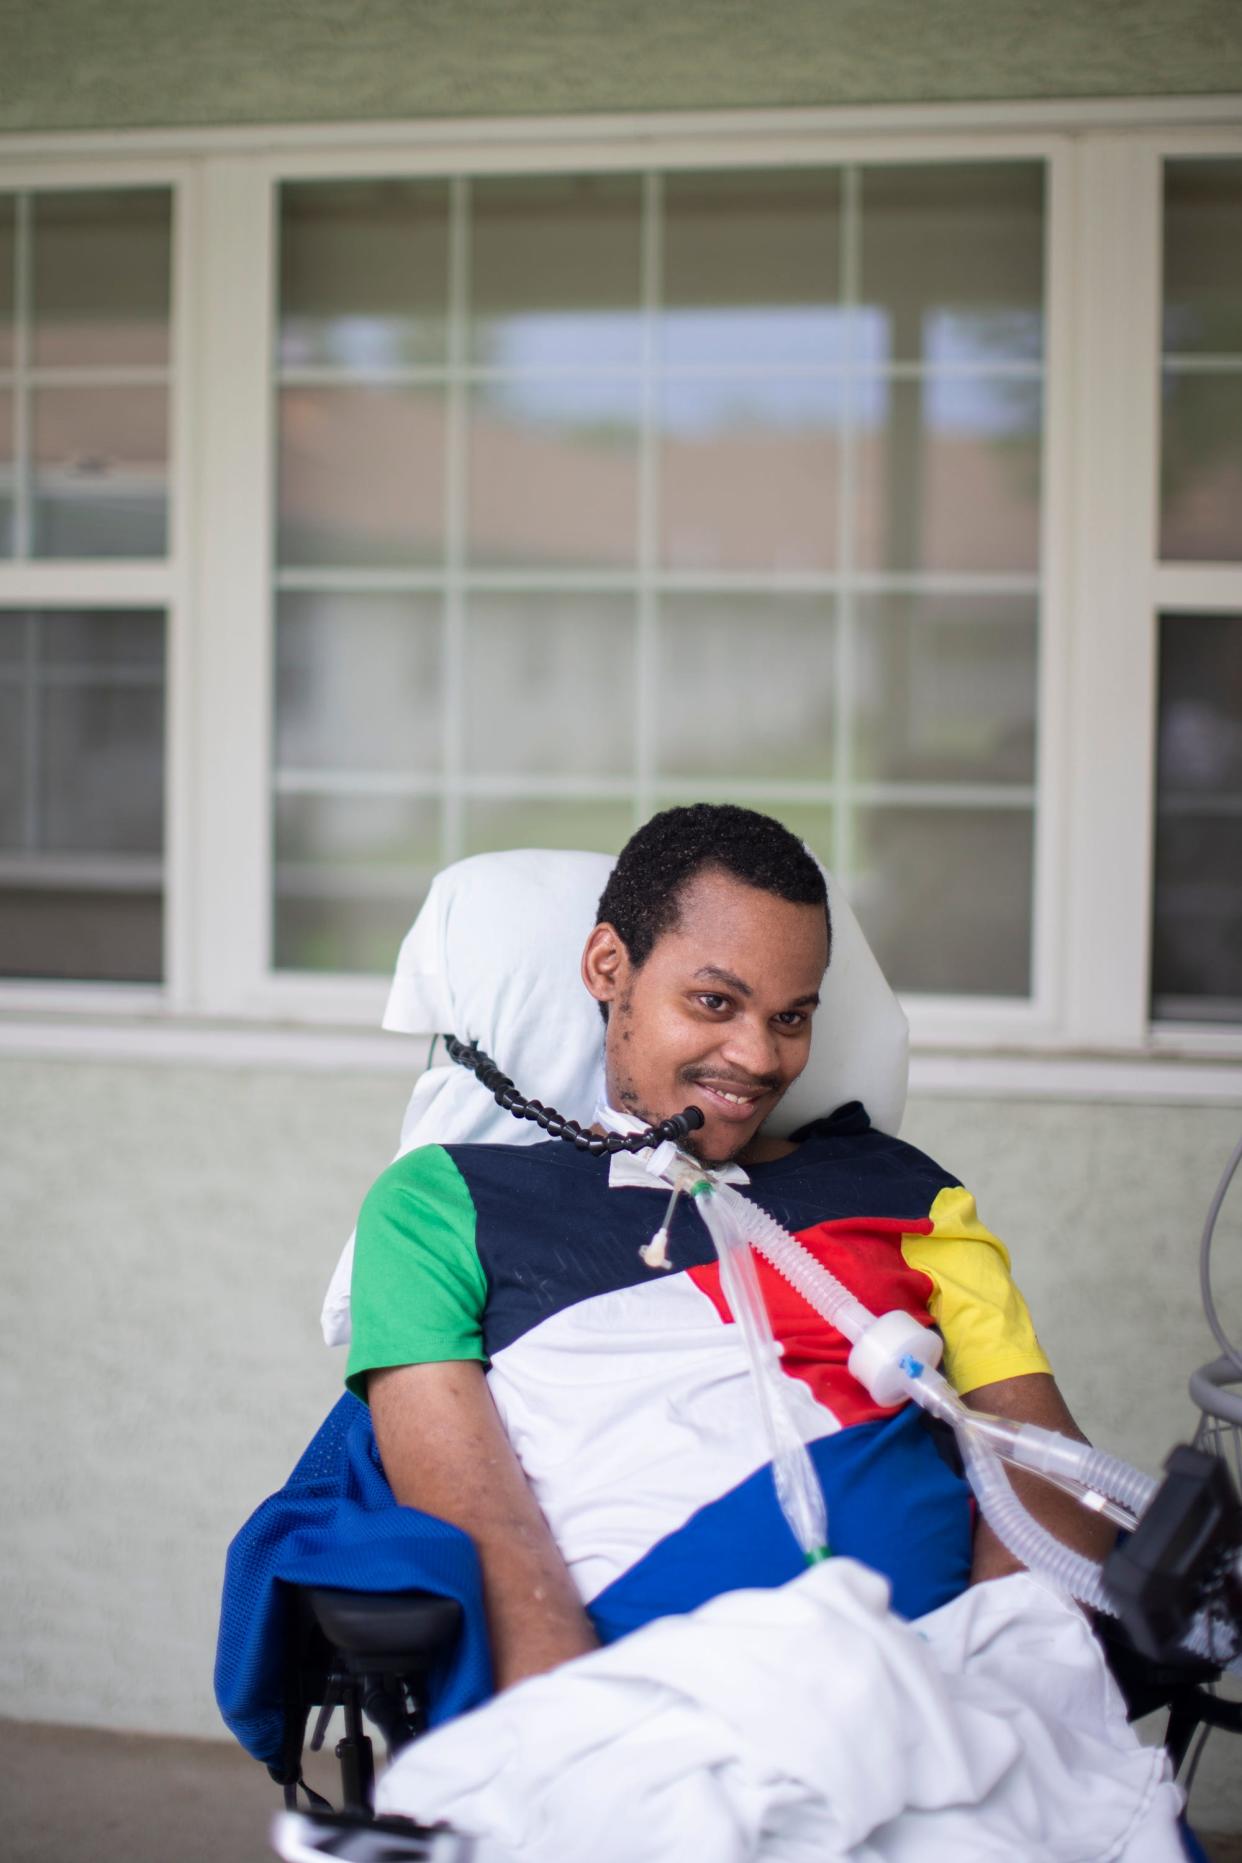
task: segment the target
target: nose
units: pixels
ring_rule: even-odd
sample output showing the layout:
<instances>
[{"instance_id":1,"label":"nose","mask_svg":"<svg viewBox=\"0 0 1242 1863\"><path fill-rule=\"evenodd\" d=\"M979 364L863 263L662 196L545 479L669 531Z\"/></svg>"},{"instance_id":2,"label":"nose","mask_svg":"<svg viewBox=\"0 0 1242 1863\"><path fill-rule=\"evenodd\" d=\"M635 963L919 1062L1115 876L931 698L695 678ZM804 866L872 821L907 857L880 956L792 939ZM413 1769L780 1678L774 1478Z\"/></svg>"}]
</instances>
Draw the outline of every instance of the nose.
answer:
<instances>
[{"instance_id":1,"label":"nose","mask_svg":"<svg viewBox=\"0 0 1242 1863\"><path fill-rule=\"evenodd\" d=\"M721 1048L721 1059L742 1073L756 1079L778 1076L782 1073L777 1035L763 1018L742 1015L732 1020Z\"/></svg>"}]
</instances>

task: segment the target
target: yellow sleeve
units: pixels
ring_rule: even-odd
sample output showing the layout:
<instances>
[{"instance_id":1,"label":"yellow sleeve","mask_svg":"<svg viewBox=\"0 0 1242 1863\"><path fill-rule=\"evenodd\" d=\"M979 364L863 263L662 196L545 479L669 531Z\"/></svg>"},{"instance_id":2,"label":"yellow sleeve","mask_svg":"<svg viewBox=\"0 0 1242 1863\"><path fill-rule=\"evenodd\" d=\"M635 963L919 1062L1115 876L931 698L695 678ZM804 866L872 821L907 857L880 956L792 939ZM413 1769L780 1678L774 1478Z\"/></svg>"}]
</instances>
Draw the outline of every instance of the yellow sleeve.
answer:
<instances>
[{"instance_id":1,"label":"yellow sleeve","mask_svg":"<svg viewBox=\"0 0 1242 1863\"><path fill-rule=\"evenodd\" d=\"M933 1285L928 1308L945 1341L944 1372L952 1384L963 1394L996 1380L1052 1369L1036 1336L1025 1301L1011 1278L1009 1256L1003 1244L979 1221L973 1196L960 1186L941 1190L931 1208L932 1234L903 1234L902 1251L907 1266L926 1275Z\"/></svg>"}]
</instances>

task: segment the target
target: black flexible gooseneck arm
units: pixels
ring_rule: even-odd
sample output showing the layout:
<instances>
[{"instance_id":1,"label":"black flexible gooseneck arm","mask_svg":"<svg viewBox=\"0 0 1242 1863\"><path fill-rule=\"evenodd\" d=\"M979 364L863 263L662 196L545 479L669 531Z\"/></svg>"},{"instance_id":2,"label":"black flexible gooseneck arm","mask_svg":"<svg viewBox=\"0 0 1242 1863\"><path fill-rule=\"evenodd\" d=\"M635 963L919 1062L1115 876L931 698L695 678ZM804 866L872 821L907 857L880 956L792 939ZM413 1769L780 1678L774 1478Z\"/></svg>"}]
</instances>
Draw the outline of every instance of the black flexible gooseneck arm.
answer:
<instances>
[{"instance_id":1,"label":"black flexible gooseneck arm","mask_svg":"<svg viewBox=\"0 0 1242 1863\"><path fill-rule=\"evenodd\" d=\"M443 1037L449 1057L475 1074L482 1085L493 1094L496 1103L515 1117L533 1121L551 1137L564 1139L577 1149L597 1156L620 1152L634 1153L668 1141L680 1144L689 1133L705 1124L701 1110L694 1105L636 1134L597 1134L582 1127L578 1122L542 1105L537 1099L527 1099L476 1042L464 1043L452 1034Z\"/></svg>"}]
</instances>

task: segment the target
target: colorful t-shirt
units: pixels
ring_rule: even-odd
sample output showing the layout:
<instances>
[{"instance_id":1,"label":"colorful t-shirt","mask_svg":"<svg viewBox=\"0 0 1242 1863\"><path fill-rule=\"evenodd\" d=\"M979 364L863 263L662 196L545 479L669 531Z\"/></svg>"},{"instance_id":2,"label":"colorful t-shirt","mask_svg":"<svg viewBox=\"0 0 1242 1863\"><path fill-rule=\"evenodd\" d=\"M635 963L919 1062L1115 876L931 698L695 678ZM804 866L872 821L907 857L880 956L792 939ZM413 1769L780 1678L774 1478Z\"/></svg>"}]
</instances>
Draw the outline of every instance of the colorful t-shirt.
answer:
<instances>
[{"instance_id":1,"label":"colorful t-shirt","mask_svg":"<svg viewBox=\"0 0 1242 1863\"><path fill-rule=\"evenodd\" d=\"M666 1189L610 1185L610 1163L551 1141L529 1146L431 1146L403 1156L373 1186L358 1220L348 1384L364 1397L368 1371L399 1364L465 1359L481 1360L510 1439L600 1634L606 1639L732 1588L781 1584L800 1570L801 1558L775 1499L768 1450L742 1340L724 1299L712 1243L691 1199L680 1202L669 1235L670 1272L648 1266L639 1254L664 1216ZM998 1379L1049 1369L1000 1242L979 1222L971 1195L923 1153L872 1129L857 1106L817 1124L789 1157L748 1167L745 1193L786 1227L876 1314L898 1306L944 1334L946 1373L962 1393ZM879 1407L847 1371L849 1344L760 1259L757 1264L796 1418L825 1488L832 1550L859 1558L891 1578L895 1609L913 1617L956 1596L970 1573L970 1501L949 1446L915 1406Z\"/></svg>"}]
</instances>

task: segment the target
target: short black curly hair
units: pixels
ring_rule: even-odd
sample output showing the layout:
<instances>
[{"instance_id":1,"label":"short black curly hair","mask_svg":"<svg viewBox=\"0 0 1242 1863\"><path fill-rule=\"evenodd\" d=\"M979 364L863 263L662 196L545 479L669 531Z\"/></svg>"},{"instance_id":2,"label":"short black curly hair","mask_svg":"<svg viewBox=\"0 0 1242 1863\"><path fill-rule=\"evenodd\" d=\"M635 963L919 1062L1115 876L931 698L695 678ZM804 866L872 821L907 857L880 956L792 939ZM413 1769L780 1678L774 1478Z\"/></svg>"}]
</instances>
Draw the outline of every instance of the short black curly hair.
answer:
<instances>
[{"instance_id":1,"label":"short black curly hair","mask_svg":"<svg viewBox=\"0 0 1242 1863\"><path fill-rule=\"evenodd\" d=\"M718 869L752 886L793 903L822 905L827 923L830 952L832 932L825 881L820 867L798 838L774 818L738 806L700 803L659 812L638 829L624 847L599 900L596 922L613 925L636 969L645 963L659 937L677 925L680 894L688 882L703 869Z\"/></svg>"}]
</instances>

